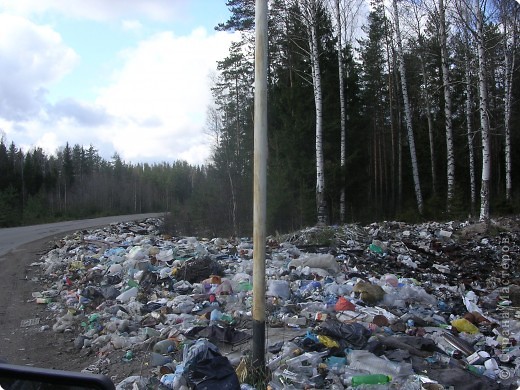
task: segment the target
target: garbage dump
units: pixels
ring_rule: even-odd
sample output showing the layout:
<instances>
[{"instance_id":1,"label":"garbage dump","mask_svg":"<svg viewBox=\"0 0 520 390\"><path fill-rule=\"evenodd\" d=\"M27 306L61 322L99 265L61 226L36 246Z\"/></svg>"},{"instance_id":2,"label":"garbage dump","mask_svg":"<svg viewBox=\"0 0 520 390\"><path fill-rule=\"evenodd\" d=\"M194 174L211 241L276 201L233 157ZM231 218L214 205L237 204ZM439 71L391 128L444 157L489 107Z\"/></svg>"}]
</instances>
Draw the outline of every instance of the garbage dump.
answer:
<instances>
[{"instance_id":1,"label":"garbage dump","mask_svg":"<svg viewBox=\"0 0 520 390\"><path fill-rule=\"evenodd\" d=\"M480 223L460 222L409 224L394 222L309 228L286 236L269 237L267 241L266 275L267 363L269 376L262 385L249 382L244 362L251 350L251 325L253 246L249 238L218 238L172 237L159 233L160 219L110 225L104 228L78 232L65 238L33 265L41 268L42 290L34 293L34 304L45 304L54 318L52 327L43 332L68 332L73 335L73 345L78 352L97 360L83 371L106 373L115 379L118 389L162 388L167 389L253 388L288 389L517 389L520 385L520 319L519 218L491 220L489 228ZM111 371L114 361L138 362L133 373L125 378Z\"/></svg>"}]
</instances>

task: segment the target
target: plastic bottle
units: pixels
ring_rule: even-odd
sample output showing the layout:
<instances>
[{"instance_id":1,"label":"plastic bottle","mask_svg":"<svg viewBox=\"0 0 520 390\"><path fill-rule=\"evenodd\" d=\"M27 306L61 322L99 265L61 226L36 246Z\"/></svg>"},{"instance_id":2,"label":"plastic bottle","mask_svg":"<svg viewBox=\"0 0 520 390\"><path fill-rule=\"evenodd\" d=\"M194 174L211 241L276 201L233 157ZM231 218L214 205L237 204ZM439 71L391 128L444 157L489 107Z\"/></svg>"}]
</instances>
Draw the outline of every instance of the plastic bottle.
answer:
<instances>
[{"instance_id":1,"label":"plastic bottle","mask_svg":"<svg viewBox=\"0 0 520 390\"><path fill-rule=\"evenodd\" d=\"M279 355L275 357L268 362L268 366L270 370L273 370L279 366L281 362L287 359L301 354L302 350L295 343L289 342L284 345L282 350Z\"/></svg>"},{"instance_id":2,"label":"plastic bottle","mask_svg":"<svg viewBox=\"0 0 520 390\"><path fill-rule=\"evenodd\" d=\"M351 385L354 387L366 384L382 384L389 383L392 379L391 377L386 375L380 374L371 374L367 375L355 375L346 379L344 385Z\"/></svg>"},{"instance_id":3,"label":"plastic bottle","mask_svg":"<svg viewBox=\"0 0 520 390\"><path fill-rule=\"evenodd\" d=\"M155 337L159 337L160 335L160 331L159 333L156 329L149 327L144 327L139 330L139 333L145 337L146 338Z\"/></svg>"},{"instance_id":4,"label":"plastic bottle","mask_svg":"<svg viewBox=\"0 0 520 390\"><path fill-rule=\"evenodd\" d=\"M300 317L287 317L286 319L285 317L285 322L288 326L293 327L305 326L306 324L306 318Z\"/></svg>"},{"instance_id":5,"label":"plastic bottle","mask_svg":"<svg viewBox=\"0 0 520 390\"><path fill-rule=\"evenodd\" d=\"M117 299L115 300L125 303L129 302L132 297L136 297L138 293L138 288L136 287L131 287L131 288L123 292L115 298Z\"/></svg>"},{"instance_id":6,"label":"plastic bottle","mask_svg":"<svg viewBox=\"0 0 520 390\"><path fill-rule=\"evenodd\" d=\"M449 356L458 359L472 355L473 351L454 336L447 334L442 335L435 338L437 346Z\"/></svg>"},{"instance_id":7,"label":"plastic bottle","mask_svg":"<svg viewBox=\"0 0 520 390\"><path fill-rule=\"evenodd\" d=\"M155 344L153 348L153 352L160 354L166 354L171 352L175 350L176 346L175 340L171 339L166 339L160 341Z\"/></svg>"},{"instance_id":8,"label":"plastic bottle","mask_svg":"<svg viewBox=\"0 0 520 390\"><path fill-rule=\"evenodd\" d=\"M217 309L213 309L210 315L210 322L212 323L221 319L222 315L222 313Z\"/></svg>"},{"instance_id":9,"label":"plastic bottle","mask_svg":"<svg viewBox=\"0 0 520 390\"><path fill-rule=\"evenodd\" d=\"M404 376L413 374L413 369L411 364L407 363L402 363L398 364L394 362L378 357L370 352L363 350L353 350L348 353L347 360L349 363L349 368L362 370L366 370L372 374L382 374L394 377L399 376Z\"/></svg>"},{"instance_id":10,"label":"plastic bottle","mask_svg":"<svg viewBox=\"0 0 520 390\"><path fill-rule=\"evenodd\" d=\"M128 350L125 354L122 359L123 361L128 362L132 361L133 357L133 352L130 350Z\"/></svg>"},{"instance_id":11,"label":"plastic bottle","mask_svg":"<svg viewBox=\"0 0 520 390\"><path fill-rule=\"evenodd\" d=\"M299 369L304 366L311 367L315 367L321 361L323 357L327 356L329 354L328 350L323 352L306 352L300 355L287 360L286 362L289 367L293 368L297 368Z\"/></svg>"},{"instance_id":12,"label":"plastic bottle","mask_svg":"<svg viewBox=\"0 0 520 390\"><path fill-rule=\"evenodd\" d=\"M444 333L442 336L443 339L455 349L459 350L464 356L468 356L474 353L475 351L469 345L459 338L449 333Z\"/></svg>"},{"instance_id":13,"label":"plastic bottle","mask_svg":"<svg viewBox=\"0 0 520 390\"><path fill-rule=\"evenodd\" d=\"M164 365L172 362L171 358L155 352L152 352L150 358L150 365L153 367L162 366Z\"/></svg>"},{"instance_id":14,"label":"plastic bottle","mask_svg":"<svg viewBox=\"0 0 520 390\"><path fill-rule=\"evenodd\" d=\"M383 253L383 249L380 246L373 243L369 245L369 249L373 252L378 254L382 254Z\"/></svg>"}]
</instances>

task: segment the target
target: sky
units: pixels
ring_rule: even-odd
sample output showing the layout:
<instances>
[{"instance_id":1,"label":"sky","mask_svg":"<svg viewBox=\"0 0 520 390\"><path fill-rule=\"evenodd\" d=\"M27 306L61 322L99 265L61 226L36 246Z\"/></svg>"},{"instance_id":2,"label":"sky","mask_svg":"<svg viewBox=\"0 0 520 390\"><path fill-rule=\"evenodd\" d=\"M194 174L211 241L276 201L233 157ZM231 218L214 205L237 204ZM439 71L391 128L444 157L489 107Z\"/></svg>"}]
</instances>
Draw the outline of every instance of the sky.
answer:
<instances>
[{"instance_id":1,"label":"sky","mask_svg":"<svg viewBox=\"0 0 520 390\"><path fill-rule=\"evenodd\" d=\"M184 160L193 165L205 164L210 154L210 140L205 130L207 109L211 104L211 77L216 71L216 61L226 58L234 34L214 31L216 24L229 20L230 14L224 0L0 0L0 136L27 152L30 148L41 147L49 156L67 143L71 145L94 146L102 157L109 161L116 152L127 163L156 163Z\"/></svg>"}]
</instances>

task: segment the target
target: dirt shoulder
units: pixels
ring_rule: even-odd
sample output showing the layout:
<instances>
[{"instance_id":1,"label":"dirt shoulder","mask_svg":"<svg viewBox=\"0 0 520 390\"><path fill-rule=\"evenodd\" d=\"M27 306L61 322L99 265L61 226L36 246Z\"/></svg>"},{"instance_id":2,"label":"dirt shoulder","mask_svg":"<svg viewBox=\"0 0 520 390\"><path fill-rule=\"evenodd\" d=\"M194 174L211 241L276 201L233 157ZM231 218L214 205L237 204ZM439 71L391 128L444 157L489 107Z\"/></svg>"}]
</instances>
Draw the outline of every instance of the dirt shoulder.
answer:
<instances>
[{"instance_id":1,"label":"dirt shoulder","mask_svg":"<svg viewBox=\"0 0 520 390\"><path fill-rule=\"evenodd\" d=\"M76 335L72 333L57 333L52 330L55 320L56 313L51 310L51 306L36 303L31 293L44 290L49 287L41 277L40 267L30 265L39 261L41 256L49 251L53 246L55 241L51 238L46 238L23 245L3 256L4 260L0 272L0 286L2 286L0 294L0 358L10 363L15 364L72 371L80 371L94 364L103 358L91 353L87 350L78 350L74 348L74 340ZM122 356L116 355L109 364L105 363L100 373L108 375L115 383L131 375L138 375L143 369L143 361L136 359L129 362L122 361Z\"/></svg>"},{"instance_id":2,"label":"dirt shoulder","mask_svg":"<svg viewBox=\"0 0 520 390\"><path fill-rule=\"evenodd\" d=\"M41 268L30 264L40 261L41 257L55 247L56 242L69 234L82 229L108 225L115 222L124 222L159 217L162 213L117 216L24 227L1 229L2 239L0 243L0 359L15 364L74 371L80 371L94 364L105 357L93 355L89 350L79 350L74 348L75 333L57 333L52 330L57 314L65 314L54 311L52 305L37 304L32 292L40 292L51 287L42 277ZM102 369L96 372L107 374L116 382L128 376L137 374L143 370L143 360L134 359L128 363L124 361L116 353L117 361L108 362L106 357Z\"/></svg>"},{"instance_id":3,"label":"dirt shoulder","mask_svg":"<svg viewBox=\"0 0 520 390\"><path fill-rule=\"evenodd\" d=\"M51 314L47 309L46 305L40 305L35 302L32 293L41 290L38 267L30 267L31 263L38 261L42 255L50 249L52 244L52 239L46 238L26 244L14 250L3 256L7 260L2 262L2 268L0 274L0 283L2 290L0 297L0 357L10 363L68 370L81 370L85 363L84 358L74 354L68 356L67 351L71 344L67 334L58 334L47 328L52 327L53 321Z\"/></svg>"}]
</instances>

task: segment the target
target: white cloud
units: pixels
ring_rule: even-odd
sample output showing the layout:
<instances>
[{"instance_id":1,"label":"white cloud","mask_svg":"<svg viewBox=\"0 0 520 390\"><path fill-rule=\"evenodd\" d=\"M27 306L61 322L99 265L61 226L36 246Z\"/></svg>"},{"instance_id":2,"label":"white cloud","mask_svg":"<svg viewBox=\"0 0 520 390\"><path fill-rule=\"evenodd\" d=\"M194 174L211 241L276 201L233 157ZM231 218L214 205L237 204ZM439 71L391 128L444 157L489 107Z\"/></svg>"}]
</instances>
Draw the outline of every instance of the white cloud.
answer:
<instances>
[{"instance_id":1,"label":"white cloud","mask_svg":"<svg viewBox=\"0 0 520 390\"><path fill-rule=\"evenodd\" d=\"M4 14L0 14L0 76L0 114L5 118L20 118L38 114L45 102L45 94L50 85L60 79L74 67L78 60L77 54L63 43L60 35L48 26L39 26L21 17Z\"/></svg>"},{"instance_id":2,"label":"white cloud","mask_svg":"<svg viewBox=\"0 0 520 390\"><path fill-rule=\"evenodd\" d=\"M216 62L227 55L233 35L221 32L208 33L202 28L194 30L189 36L177 36L170 32L162 32L139 42L135 46L120 53L119 69L113 71L110 84L97 88L98 96L93 102L86 102L71 96L51 104L47 98L47 91L76 65L80 58L72 49L66 46L57 32L49 26L38 25L22 17L0 13L0 112L0 130L5 132L7 140L26 150L34 146L41 147L50 155L67 142L87 147L91 144L99 150L101 156L109 160L116 150L125 161L134 163L184 159L191 164L203 164L208 157L210 146L204 133L205 114L211 99L209 75L216 70Z\"/></svg>"},{"instance_id":3,"label":"white cloud","mask_svg":"<svg viewBox=\"0 0 520 390\"><path fill-rule=\"evenodd\" d=\"M52 132L45 132L40 136L36 142L36 144L49 154L54 154L59 147L64 146L57 137L57 134ZM25 145L25 149L30 149L30 145Z\"/></svg>"},{"instance_id":4,"label":"white cloud","mask_svg":"<svg viewBox=\"0 0 520 390\"><path fill-rule=\"evenodd\" d=\"M123 20L121 24L122 24L122 29L126 31L138 31L142 29L143 27L143 25L137 20Z\"/></svg>"},{"instance_id":5,"label":"white cloud","mask_svg":"<svg viewBox=\"0 0 520 390\"><path fill-rule=\"evenodd\" d=\"M197 29L190 36L176 37L170 32L160 33L142 42L135 48L122 53L125 63L121 70L114 74L114 82L101 92L96 104L105 108L110 116L117 118L122 122L105 132L105 139L109 139L124 159L138 160L140 156L145 159L161 156L168 158L183 158L192 163L203 163L209 152L209 146L200 146L204 141L205 112L211 100L210 84L208 76L216 67L216 61L222 59L227 53L232 36L225 33L217 33L209 36L204 29Z\"/></svg>"},{"instance_id":6,"label":"white cloud","mask_svg":"<svg viewBox=\"0 0 520 390\"><path fill-rule=\"evenodd\" d=\"M16 13L20 15L26 15L42 13L48 11L56 11L61 13L68 17L105 21L129 16L142 16L147 17L153 20L169 20L175 17L178 9L182 10L186 2L194 0L175 0L172 5L172 0L15 0L0 0L0 8L7 10L12 13Z\"/></svg>"},{"instance_id":7,"label":"white cloud","mask_svg":"<svg viewBox=\"0 0 520 390\"><path fill-rule=\"evenodd\" d=\"M79 144L87 148L92 144L99 152L102 157L109 159L114 153L114 149L112 144L103 140L102 135L99 131L100 128L85 127L73 117L67 116L52 118L47 121L41 119L48 113L43 112L40 118L14 122L0 119L0 129L4 130L6 134L6 139L9 144L12 141L20 148L26 152L35 147L40 147L49 155L54 155L59 148L64 146L67 141L71 145Z\"/></svg>"}]
</instances>

